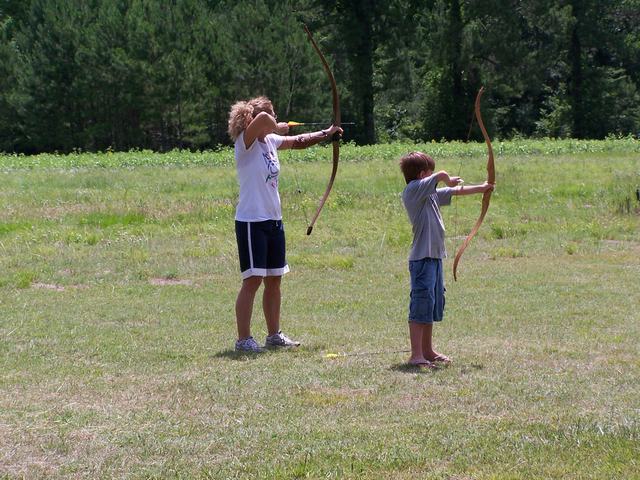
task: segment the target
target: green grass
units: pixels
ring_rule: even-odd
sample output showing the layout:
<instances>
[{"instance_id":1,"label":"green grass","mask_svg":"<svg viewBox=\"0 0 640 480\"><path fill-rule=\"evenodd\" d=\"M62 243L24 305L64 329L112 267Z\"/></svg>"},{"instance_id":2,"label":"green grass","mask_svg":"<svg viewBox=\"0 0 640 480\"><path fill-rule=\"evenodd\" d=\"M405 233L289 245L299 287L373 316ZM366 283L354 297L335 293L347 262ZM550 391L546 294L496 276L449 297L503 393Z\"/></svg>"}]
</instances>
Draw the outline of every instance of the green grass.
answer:
<instances>
[{"instance_id":1,"label":"green grass","mask_svg":"<svg viewBox=\"0 0 640 480\"><path fill-rule=\"evenodd\" d=\"M498 184L484 225L462 258L454 284L448 259L446 321L434 328L436 346L455 360L451 367L435 372L419 372L406 368L408 275L405 263L412 234L399 198L403 185L396 159L408 150L423 149L434 154L438 166L473 183L485 179L484 147L480 144L344 146L335 187L311 237L304 232L328 178L331 152L324 148L282 153L281 191L292 272L283 279L283 329L303 342L301 349L253 357L234 354L234 301L240 284L233 224L237 187L230 151L157 155L146 152L0 157L0 478L319 478L416 479L640 478L640 354L640 207L634 193L640 185L639 142L628 138L600 142L550 141L496 143ZM443 210L451 256L479 215L480 197L462 197ZM265 331L258 299L254 313L253 334L262 341Z\"/></svg>"}]
</instances>

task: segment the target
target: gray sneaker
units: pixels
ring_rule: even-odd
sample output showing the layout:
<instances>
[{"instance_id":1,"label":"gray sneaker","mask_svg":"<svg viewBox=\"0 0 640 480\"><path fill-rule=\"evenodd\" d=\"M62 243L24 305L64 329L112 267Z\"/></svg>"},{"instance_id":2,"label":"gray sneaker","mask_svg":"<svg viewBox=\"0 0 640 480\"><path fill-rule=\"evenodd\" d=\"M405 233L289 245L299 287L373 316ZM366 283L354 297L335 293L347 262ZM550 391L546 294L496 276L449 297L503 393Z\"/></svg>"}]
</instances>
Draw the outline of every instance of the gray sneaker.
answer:
<instances>
[{"instance_id":1,"label":"gray sneaker","mask_svg":"<svg viewBox=\"0 0 640 480\"><path fill-rule=\"evenodd\" d=\"M291 339L285 335L280 331L275 334L266 337L265 347L298 347L301 343Z\"/></svg>"},{"instance_id":2,"label":"gray sneaker","mask_svg":"<svg viewBox=\"0 0 640 480\"><path fill-rule=\"evenodd\" d=\"M264 348L258 345L252 336L250 336L244 339L237 340L235 344L235 351L248 352L259 353L264 352Z\"/></svg>"}]
</instances>

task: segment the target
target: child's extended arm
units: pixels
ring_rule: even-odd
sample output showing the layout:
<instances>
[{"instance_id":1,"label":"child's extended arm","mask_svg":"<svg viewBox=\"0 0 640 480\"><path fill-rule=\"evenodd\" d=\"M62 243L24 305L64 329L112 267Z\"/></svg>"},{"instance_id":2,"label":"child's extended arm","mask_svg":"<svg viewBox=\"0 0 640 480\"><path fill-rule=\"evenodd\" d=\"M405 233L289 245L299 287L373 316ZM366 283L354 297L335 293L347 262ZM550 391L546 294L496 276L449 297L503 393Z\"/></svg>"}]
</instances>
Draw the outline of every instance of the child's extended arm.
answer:
<instances>
[{"instance_id":1,"label":"child's extended arm","mask_svg":"<svg viewBox=\"0 0 640 480\"><path fill-rule=\"evenodd\" d=\"M483 184L466 186L460 185L453 189L452 195L468 195L480 193L483 193L490 190L492 191L496 185L485 182Z\"/></svg>"}]
</instances>

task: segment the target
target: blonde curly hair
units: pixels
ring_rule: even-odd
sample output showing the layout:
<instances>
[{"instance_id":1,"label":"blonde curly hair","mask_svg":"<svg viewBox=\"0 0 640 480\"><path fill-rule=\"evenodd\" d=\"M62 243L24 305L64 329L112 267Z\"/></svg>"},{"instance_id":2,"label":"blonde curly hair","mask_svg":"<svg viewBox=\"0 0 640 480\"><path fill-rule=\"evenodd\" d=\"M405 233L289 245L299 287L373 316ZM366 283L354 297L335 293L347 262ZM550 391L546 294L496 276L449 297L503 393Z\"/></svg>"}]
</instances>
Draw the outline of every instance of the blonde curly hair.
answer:
<instances>
[{"instance_id":1,"label":"blonde curly hair","mask_svg":"<svg viewBox=\"0 0 640 480\"><path fill-rule=\"evenodd\" d=\"M232 105L229 115L228 126L228 134L234 142L244 129L245 130L256 115L261 112L273 113L273 106L271 101L265 96L261 96L245 101L239 101Z\"/></svg>"}]
</instances>

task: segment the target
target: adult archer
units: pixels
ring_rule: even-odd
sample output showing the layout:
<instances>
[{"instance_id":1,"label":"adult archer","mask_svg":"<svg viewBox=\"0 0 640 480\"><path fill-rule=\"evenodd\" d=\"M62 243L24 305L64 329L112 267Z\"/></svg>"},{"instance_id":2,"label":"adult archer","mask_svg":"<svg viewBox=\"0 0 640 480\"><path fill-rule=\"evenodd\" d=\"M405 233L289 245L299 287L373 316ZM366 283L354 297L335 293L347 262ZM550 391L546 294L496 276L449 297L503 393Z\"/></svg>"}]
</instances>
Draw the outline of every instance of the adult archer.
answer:
<instances>
[{"instance_id":1,"label":"adult archer","mask_svg":"<svg viewBox=\"0 0 640 480\"><path fill-rule=\"evenodd\" d=\"M277 151L285 149L303 149L330 139L336 134L342 134L342 129L334 124L327 129L288 137L289 127L286 122L278 122L272 103L267 97L261 96L247 101L239 101L232 106L229 116L228 133L235 143L235 156L237 173L240 190L235 219L235 228L239 254L242 283L236 302L236 316L238 336L235 346L236 351L260 352L264 350L253 338L250 330L254 299L259 288L264 281L263 309L267 327L266 347L291 347L300 345L280 331L281 279L290 269L286 261L286 246L280 199L278 189L280 166Z\"/></svg>"}]
</instances>

